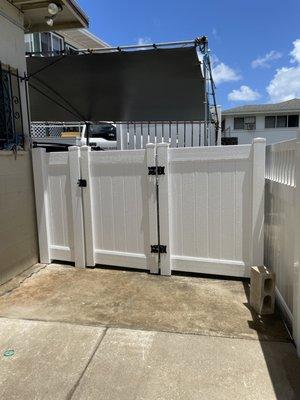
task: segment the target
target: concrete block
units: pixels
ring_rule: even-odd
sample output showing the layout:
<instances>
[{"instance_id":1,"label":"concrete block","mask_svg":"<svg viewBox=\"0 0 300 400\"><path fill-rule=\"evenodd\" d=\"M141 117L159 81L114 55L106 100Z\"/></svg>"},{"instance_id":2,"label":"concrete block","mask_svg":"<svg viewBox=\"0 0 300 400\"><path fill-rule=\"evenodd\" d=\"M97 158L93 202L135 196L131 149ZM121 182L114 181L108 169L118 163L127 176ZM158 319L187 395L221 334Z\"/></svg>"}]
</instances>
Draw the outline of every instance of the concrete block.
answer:
<instances>
[{"instance_id":1,"label":"concrete block","mask_svg":"<svg viewBox=\"0 0 300 400\"><path fill-rule=\"evenodd\" d=\"M264 266L255 267L251 267L250 276L251 280L250 291L250 305L257 313L261 315L270 314L274 314L275 296L275 273L271 271Z\"/></svg>"}]
</instances>

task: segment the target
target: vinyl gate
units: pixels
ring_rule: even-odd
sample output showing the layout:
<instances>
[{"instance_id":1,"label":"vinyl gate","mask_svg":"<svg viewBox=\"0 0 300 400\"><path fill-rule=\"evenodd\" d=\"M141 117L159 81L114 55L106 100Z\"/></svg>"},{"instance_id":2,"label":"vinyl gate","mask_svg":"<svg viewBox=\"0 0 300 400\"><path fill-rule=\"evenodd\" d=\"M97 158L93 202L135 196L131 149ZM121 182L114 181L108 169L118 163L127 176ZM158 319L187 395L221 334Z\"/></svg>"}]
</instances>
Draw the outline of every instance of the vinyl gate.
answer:
<instances>
[{"instance_id":1,"label":"vinyl gate","mask_svg":"<svg viewBox=\"0 0 300 400\"><path fill-rule=\"evenodd\" d=\"M263 265L264 170L265 166L265 139L255 139L252 145L184 148L169 148L167 143L148 144L146 149L99 152L91 151L89 147L70 148L69 152L47 153L41 148L33 149L33 159L41 262L49 263L53 260L74 261L76 266L84 267L99 264L143 269L169 276L173 270L234 276L249 276L249 265Z\"/></svg>"}]
</instances>

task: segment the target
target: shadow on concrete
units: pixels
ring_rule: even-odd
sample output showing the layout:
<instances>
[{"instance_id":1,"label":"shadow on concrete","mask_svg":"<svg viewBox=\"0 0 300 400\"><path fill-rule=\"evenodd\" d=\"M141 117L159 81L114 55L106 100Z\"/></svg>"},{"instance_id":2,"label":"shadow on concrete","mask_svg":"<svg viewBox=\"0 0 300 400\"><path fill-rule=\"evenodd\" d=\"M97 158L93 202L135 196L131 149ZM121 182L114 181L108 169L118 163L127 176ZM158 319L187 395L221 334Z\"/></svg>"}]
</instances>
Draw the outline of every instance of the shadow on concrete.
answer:
<instances>
[{"instance_id":1,"label":"shadow on concrete","mask_svg":"<svg viewBox=\"0 0 300 400\"><path fill-rule=\"evenodd\" d=\"M277 400L300 400L300 360L297 356L295 347L291 337L287 341L287 329L284 324L278 309L276 308L274 315L259 316L250 305L250 282L243 282L244 288L247 299L247 303L243 304L250 310L252 316L252 320L248 321L249 327L257 332L261 347L266 363L276 396ZM275 332L274 339L270 338L269 331ZM285 326L285 335L282 335L282 327Z\"/></svg>"}]
</instances>

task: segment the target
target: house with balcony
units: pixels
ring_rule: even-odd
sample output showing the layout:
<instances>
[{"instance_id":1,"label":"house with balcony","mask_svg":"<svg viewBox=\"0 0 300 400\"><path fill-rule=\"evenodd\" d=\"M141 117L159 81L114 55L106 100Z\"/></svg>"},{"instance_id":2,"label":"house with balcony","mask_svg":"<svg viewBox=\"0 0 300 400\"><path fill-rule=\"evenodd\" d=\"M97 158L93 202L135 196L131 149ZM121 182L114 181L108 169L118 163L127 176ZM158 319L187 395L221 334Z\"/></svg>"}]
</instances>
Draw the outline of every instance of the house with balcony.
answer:
<instances>
[{"instance_id":1,"label":"house with balcony","mask_svg":"<svg viewBox=\"0 0 300 400\"><path fill-rule=\"evenodd\" d=\"M300 99L295 98L284 102L269 104L246 105L224 110L222 113L222 137L238 137L238 144L250 144L255 137L262 137L266 138L268 144L270 144L296 138L299 127Z\"/></svg>"}]
</instances>

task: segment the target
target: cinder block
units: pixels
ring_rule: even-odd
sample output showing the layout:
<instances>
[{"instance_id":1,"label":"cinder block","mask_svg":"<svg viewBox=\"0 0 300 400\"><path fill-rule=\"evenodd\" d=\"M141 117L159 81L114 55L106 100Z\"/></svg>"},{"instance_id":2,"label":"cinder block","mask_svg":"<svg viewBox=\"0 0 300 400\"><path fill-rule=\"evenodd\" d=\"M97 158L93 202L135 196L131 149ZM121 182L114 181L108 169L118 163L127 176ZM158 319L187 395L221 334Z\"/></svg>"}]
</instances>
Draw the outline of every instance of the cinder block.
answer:
<instances>
[{"instance_id":1,"label":"cinder block","mask_svg":"<svg viewBox=\"0 0 300 400\"><path fill-rule=\"evenodd\" d=\"M250 289L250 305L257 313L261 315L270 314L274 314L275 298L275 273L271 271L264 266L259 267L255 266L251 267L250 278L251 278Z\"/></svg>"}]
</instances>

